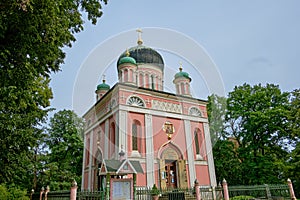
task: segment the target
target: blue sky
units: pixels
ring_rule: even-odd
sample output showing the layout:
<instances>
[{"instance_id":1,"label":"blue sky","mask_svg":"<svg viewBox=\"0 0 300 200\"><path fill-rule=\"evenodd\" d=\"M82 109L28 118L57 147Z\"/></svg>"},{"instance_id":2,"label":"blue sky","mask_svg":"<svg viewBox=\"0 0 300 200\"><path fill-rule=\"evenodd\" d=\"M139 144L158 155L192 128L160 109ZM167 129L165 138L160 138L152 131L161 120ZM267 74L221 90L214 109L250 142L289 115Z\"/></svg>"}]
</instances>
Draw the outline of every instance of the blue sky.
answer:
<instances>
[{"instance_id":1,"label":"blue sky","mask_svg":"<svg viewBox=\"0 0 300 200\"><path fill-rule=\"evenodd\" d=\"M120 33L141 28L154 27L174 30L186 35L202 46L216 65L224 83L225 93L232 91L233 87L245 83L253 84L262 83L271 83L278 84L283 91L290 91L300 87L300 48L300 1L296 0L267 0L235 1L231 0L223 1L205 1L197 0L185 2L181 1L149 1L135 0L121 1L111 0L108 4L103 6L103 15L95 27L86 21L84 31L76 35L77 40L72 48L66 49L67 56L61 72L52 75L51 85L54 95L52 102L52 107L59 109L74 109L80 116L88 109L95 100L94 90L90 91L90 95L85 95L91 101L83 101L81 108L73 108L73 89L81 67L93 50L109 38ZM196 89L200 84L201 89L193 95L198 98L206 98L209 92L197 77L192 83ZM177 69L182 58L177 58L167 53L162 52L166 64ZM111 63L110 70L106 71L107 82L111 85L116 84L113 76L117 73L115 63ZM137 36L134 32L132 37L131 46L135 46ZM188 62L184 62L184 69L189 69ZM101 68L101 57L106 55L99 55L99 65ZM94 86L101 81L101 73ZM144 44L151 47L151 44L144 40ZM113 45L106 51L114 51ZM86 81L92 81L87 77Z\"/></svg>"}]
</instances>

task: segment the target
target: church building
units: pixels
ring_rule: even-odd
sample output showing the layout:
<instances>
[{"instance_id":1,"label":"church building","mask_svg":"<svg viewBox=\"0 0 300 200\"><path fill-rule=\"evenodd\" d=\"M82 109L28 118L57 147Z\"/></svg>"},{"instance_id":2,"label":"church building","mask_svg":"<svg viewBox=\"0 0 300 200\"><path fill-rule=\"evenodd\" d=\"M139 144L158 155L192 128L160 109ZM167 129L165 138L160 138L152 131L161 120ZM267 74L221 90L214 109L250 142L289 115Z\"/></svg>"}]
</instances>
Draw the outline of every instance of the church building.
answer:
<instances>
[{"instance_id":1,"label":"church building","mask_svg":"<svg viewBox=\"0 0 300 200\"><path fill-rule=\"evenodd\" d=\"M212 150L206 105L207 101L192 97L190 86L192 78L180 65L178 72L172 75L176 90L175 94L164 91L164 61L162 55L154 49L143 45L140 34L136 46L129 48L120 55L117 62L118 83L111 87L106 83L104 77L102 83L96 87L96 102L83 116L86 122L86 126L84 134L84 153L82 175L82 190L97 191L103 186L103 178L100 174L103 166L109 163L113 165L113 161L120 160L120 155L127 160L133 171L139 171L136 175L136 185L152 187L154 183L161 188L184 188L193 187L196 178L201 186L209 185L216 186L216 182ZM136 170L134 164L139 163Z\"/></svg>"}]
</instances>

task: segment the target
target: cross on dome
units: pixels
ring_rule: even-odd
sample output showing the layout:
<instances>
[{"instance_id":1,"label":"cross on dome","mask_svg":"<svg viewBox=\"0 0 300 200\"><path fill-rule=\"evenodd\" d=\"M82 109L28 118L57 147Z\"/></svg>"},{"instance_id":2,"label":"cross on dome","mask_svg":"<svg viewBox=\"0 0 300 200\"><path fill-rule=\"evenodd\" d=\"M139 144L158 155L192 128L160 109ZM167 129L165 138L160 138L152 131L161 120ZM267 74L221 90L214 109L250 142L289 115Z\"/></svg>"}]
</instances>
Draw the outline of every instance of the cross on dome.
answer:
<instances>
[{"instance_id":1,"label":"cross on dome","mask_svg":"<svg viewBox=\"0 0 300 200\"><path fill-rule=\"evenodd\" d=\"M142 36L141 36L143 32L142 31L140 28L135 31L138 33L138 39L137 43L138 45L142 45L143 43Z\"/></svg>"}]
</instances>

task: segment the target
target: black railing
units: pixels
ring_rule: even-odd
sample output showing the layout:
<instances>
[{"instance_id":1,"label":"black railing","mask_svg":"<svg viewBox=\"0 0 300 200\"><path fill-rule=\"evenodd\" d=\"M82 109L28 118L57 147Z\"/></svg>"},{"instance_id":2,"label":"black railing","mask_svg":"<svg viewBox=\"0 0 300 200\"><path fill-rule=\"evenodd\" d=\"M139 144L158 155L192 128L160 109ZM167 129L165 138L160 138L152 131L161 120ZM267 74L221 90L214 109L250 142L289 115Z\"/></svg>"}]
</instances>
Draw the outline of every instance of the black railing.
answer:
<instances>
[{"instance_id":1,"label":"black railing","mask_svg":"<svg viewBox=\"0 0 300 200\"><path fill-rule=\"evenodd\" d=\"M262 199L289 199L290 197L288 185L270 185L264 184L266 185L246 186L230 186L228 187L229 193L229 197L231 198L237 196L245 196Z\"/></svg>"}]
</instances>

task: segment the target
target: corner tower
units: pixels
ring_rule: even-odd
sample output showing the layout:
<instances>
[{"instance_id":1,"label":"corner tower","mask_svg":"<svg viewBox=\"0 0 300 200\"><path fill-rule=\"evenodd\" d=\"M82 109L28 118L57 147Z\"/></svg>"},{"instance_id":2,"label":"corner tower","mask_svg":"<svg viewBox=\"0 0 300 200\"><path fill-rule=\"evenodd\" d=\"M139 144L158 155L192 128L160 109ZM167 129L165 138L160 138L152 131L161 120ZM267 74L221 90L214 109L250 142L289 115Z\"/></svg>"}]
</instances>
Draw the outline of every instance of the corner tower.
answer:
<instances>
[{"instance_id":1,"label":"corner tower","mask_svg":"<svg viewBox=\"0 0 300 200\"><path fill-rule=\"evenodd\" d=\"M191 97L190 87L190 83L192 79L190 78L188 73L183 71L182 64L180 64L179 71L179 72L175 74L173 82L175 84L176 90L176 94L179 95L189 96Z\"/></svg>"}]
</instances>

